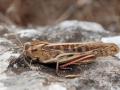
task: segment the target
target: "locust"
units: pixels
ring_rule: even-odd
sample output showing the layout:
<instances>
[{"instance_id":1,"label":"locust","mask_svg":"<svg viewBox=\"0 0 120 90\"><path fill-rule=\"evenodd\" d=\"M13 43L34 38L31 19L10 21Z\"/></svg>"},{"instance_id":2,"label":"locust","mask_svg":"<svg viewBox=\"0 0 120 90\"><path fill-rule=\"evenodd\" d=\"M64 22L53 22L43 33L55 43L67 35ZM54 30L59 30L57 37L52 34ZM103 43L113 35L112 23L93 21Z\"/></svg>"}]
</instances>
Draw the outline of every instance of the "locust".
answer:
<instances>
[{"instance_id":1,"label":"locust","mask_svg":"<svg viewBox=\"0 0 120 90\"><path fill-rule=\"evenodd\" d=\"M48 65L46 64L55 63L56 65L56 71L57 73L59 69L65 69L72 65L79 65L85 63L91 62L95 60L96 60L97 57L102 57L113 56L119 52L119 48L116 44L112 43L95 42L84 42L78 43L80 42L72 43L52 43L36 40L37 41L33 41L28 44L27 42L24 46L25 48L24 54L32 59L32 61L36 61L37 60L39 62Z\"/></svg>"}]
</instances>

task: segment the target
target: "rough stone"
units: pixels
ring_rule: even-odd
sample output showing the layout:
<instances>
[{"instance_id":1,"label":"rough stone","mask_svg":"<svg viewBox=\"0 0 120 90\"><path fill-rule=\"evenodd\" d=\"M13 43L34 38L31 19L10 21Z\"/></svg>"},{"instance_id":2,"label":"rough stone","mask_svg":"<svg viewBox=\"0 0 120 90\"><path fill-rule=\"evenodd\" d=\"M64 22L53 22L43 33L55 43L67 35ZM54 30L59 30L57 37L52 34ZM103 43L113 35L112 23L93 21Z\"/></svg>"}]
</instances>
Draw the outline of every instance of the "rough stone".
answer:
<instances>
[{"instance_id":1,"label":"rough stone","mask_svg":"<svg viewBox=\"0 0 120 90\"><path fill-rule=\"evenodd\" d=\"M92 22L78 21L73 20L71 21L66 21L62 22L59 24L52 26L45 27L41 27L30 29L26 29L22 28L18 29L18 32L17 30L13 33L11 35L11 33L5 36L9 39L15 39L16 35L21 41L21 42L25 42L30 41L35 39L44 40L42 41L58 42L72 42L89 41L95 41L99 40L104 36L108 36L112 35L112 34L104 29L100 24Z\"/></svg>"},{"instance_id":2,"label":"rough stone","mask_svg":"<svg viewBox=\"0 0 120 90\"><path fill-rule=\"evenodd\" d=\"M4 72L7 68L7 67L9 63L8 57L13 56L18 57L20 53L15 53L13 50L9 49L9 50L6 48L16 48L12 42L11 41L4 38L0 38L0 52L5 51L7 52L5 52L0 54L0 90L8 90L6 89L13 90L61 90L120 90L120 62L119 58L111 57L112 56L108 57L97 58L95 62L90 64L82 65L81 65L77 67L79 71L78 70L79 77L70 79L53 75L52 76L51 71L45 72L42 71L42 67L40 71L34 71L36 70L30 71L25 71L21 73L18 72L16 73L10 71ZM15 34L22 38L29 38L31 39L38 38L41 40L43 39L48 40L52 42L66 42L94 40L96 39L99 40L106 42L110 42L119 43L119 36L117 37L106 37L111 35L113 35L108 32L107 32L101 27L99 25L93 24L92 25L85 22L84 24L87 24L83 27L87 27L87 31L86 28L82 28L83 24L82 23L82 27L80 23L81 22L75 21L71 22L64 22L55 26L51 27L40 28L36 28L34 31L32 28L30 33L28 29L21 29L24 31L19 31L20 29L16 29L14 33ZM120 46L120 43L116 45ZM89 27L94 27L96 28L91 28ZM93 36L92 37L92 38L89 37ZM101 37L105 36L104 37L104 38Z\"/></svg>"}]
</instances>

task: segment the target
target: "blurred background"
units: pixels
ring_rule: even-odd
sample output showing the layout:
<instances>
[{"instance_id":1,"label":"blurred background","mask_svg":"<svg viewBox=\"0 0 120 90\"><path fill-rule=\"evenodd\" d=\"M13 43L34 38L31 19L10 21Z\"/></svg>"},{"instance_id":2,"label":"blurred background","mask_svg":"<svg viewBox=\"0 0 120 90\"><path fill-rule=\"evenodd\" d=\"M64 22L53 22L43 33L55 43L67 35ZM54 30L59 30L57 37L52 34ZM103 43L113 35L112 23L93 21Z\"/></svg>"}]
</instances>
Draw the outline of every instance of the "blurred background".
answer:
<instances>
[{"instance_id":1,"label":"blurred background","mask_svg":"<svg viewBox=\"0 0 120 90\"><path fill-rule=\"evenodd\" d=\"M110 31L120 33L120 8L119 3L120 5L120 0L0 0L0 23L5 23L9 24L13 23L19 26L25 26L25 27L29 25L38 26L52 25L60 22L66 20L74 20L89 21L93 21L101 24L105 27L104 28Z\"/></svg>"}]
</instances>

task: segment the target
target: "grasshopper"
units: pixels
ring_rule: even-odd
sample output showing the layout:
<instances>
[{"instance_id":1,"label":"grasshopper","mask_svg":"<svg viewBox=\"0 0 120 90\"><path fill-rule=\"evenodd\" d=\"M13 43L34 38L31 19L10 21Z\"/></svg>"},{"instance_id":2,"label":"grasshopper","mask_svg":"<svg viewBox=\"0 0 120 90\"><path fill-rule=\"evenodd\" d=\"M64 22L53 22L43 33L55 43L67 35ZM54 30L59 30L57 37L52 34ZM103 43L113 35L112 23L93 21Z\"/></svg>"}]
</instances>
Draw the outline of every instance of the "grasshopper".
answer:
<instances>
[{"instance_id":1,"label":"grasshopper","mask_svg":"<svg viewBox=\"0 0 120 90\"><path fill-rule=\"evenodd\" d=\"M56 72L58 72L58 68L63 69L67 68L72 65L79 65L79 64L91 62L95 60L95 58L100 57L113 56L119 52L119 49L117 45L113 43L94 42L90 42L74 43L53 43L45 42L37 40L35 41L33 41L28 44L23 45L25 46L25 50L24 54L29 57L34 61L36 60L40 62L41 63L47 64L50 63L56 63Z\"/></svg>"}]
</instances>

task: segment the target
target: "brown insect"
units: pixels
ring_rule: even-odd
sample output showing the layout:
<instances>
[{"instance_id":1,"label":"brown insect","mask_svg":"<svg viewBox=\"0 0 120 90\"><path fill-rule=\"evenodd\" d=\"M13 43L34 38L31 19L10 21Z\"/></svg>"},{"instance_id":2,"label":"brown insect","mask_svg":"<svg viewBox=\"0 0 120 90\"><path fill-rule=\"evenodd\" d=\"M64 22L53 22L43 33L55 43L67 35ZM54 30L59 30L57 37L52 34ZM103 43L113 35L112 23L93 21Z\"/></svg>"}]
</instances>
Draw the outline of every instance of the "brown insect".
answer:
<instances>
[{"instance_id":1,"label":"brown insect","mask_svg":"<svg viewBox=\"0 0 120 90\"><path fill-rule=\"evenodd\" d=\"M71 65L76 64L78 64L90 62L95 60L95 58L100 57L108 56L112 56L119 52L119 49L117 45L113 43L94 42L78 43L52 43L37 41L32 41L34 42L30 42L30 44L25 44L25 50L24 54L27 56L31 57L33 61L36 60L37 60L41 63L47 64L50 63L56 63L56 71L58 71L58 68L62 69L66 68Z\"/></svg>"}]
</instances>

